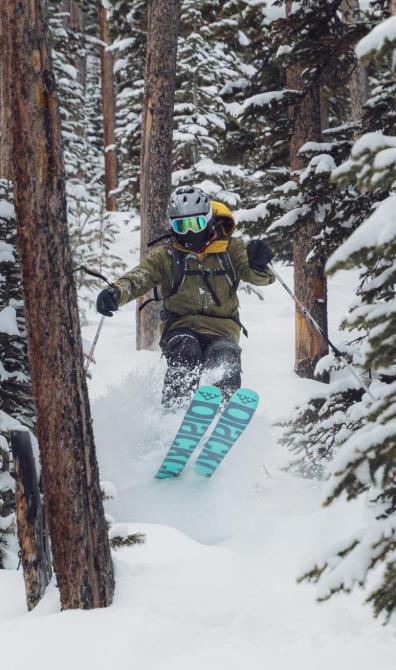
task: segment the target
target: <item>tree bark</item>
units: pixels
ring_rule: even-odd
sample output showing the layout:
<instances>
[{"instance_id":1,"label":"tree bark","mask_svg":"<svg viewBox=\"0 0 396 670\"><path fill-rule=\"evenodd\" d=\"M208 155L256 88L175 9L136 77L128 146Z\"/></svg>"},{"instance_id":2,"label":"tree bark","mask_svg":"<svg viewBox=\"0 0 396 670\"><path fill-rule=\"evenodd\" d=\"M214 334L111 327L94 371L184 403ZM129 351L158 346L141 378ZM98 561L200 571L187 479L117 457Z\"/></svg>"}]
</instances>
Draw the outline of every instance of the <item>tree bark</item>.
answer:
<instances>
[{"instance_id":1,"label":"tree bark","mask_svg":"<svg viewBox=\"0 0 396 670\"><path fill-rule=\"evenodd\" d=\"M117 211L117 203L116 196L111 194L117 187L118 182L117 175L117 163L115 129L115 106L113 76L113 56L111 52L107 51L105 46L100 48L101 67L102 107L104 130L104 148L105 170L105 191L106 207L107 211ZM110 45L107 21L107 10L99 0L98 7L98 13L99 35L101 41L104 45Z\"/></svg>"},{"instance_id":2,"label":"tree bark","mask_svg":"<svg viewBox=\"0 0 396 670\"><path fill-rule=\"evenodd\" d=\"M30 437L28 431L14 430L11 433L11 444L13 456L16 485L16 512L21 561L23 569L26 597L28 610L33 609L41 599L52 576L51 565L51 560L44 513Z\"/></svg>"},{"instance_id":3,"label":"tree bark","mask_svg":"<svg viewBox=\"0 0 396 670\"><path fill-rule=\"evenodd\" d=\"M83 5L77 0L63 0L62 4L59 8L59 10L65 13L63 21L66 32L73 31L77 43L80 39L80 47L85 43L84 25L86 17L86 12L83 11ZM74 64L76 67L78 75L77 79L85 91L86 83L86 57L79 50L74 56Z\"/></svg>"},{"instance_id":4,"label":"tree bark","mask_svg":"<svg viewBox=\"0 0 396 670\"><path fill-rule=\"evenodd\" d=\"M312 249L312 239L318 232L316 223L313 218L296 232L293 247L294 273L294 284L296 296L312 314L323 330L327 334L327 283L324 271L324 260L316 260L307 262L307 257ZM304 88L302 77L302 66L297 63L287 67L287 86L291 89L304 91L303 97L290 107L290 114L293 125L292 135L290 141L290 163L292 171L303 168L303 164L298 153L302 145L308 141L321 142L321 98L319 85L308 90ZM328 345L305 317L300 310L296 307L295 356L295 372L302 377L314 378L314 373L317 362L328 352ZM288 17L291 11L292 1L288 0L286 10Z\"/></svg>"},{"instance_id":5,"label":"tree bark","mask_svg":"<svg viewBox=\"0 0 396 670\"><path fill-rule=\"evenodd\" d=\"M4 49L0 46L0 179L11 180L10 149L9 126L9 121L7 117L7 111L9 108L6 103L5 99L6 91L4 71ZM0 3L0 45L4 44L5 37L4 30L4 7L3 3Z\"/></svg>"},{"instance_id":6,"label":"tree bark","mask_svg":"<svg viewBox=\"0 0 396 670\"><path fill-rule=\"evenodd\" d=\"M167 231L167 209L171 188L174 101L175 89L177 42L180 17L180 0L149 0L149 16L143 120L141 166L141 259L147 255L149 242ZM137 349L153 349L157 346L159 335L159 307L152 304L137 314Z\"/></svg>"},{"instance_id":7,"label":"tree bark","mask_svg":"<svg viewBox=\"0 0 396 670\"><path fill-rule=\"evenodd\" d=\"M352 119L357 122L361 121L363 113L363 107L368 98L368 80L367 69L357 61L351 75L349 85L351 100L351 105ZM349 24L355 23L358 17L359 7L359 0L343 0L341 4L341 9L345 22Z\"/></svg>"},{"instance_id":8,"label":"tree bark","mask_svg":"<svg viewBox=\"0 0 396 670\"><path fill-rule=\"evenodd\" d=\"M101 495L86 382L84 371L79 317L67 225L65 183L60 123L48 35L47 4L45 0L3 0L5 19L4 25L7 92L7 98L12 109L10 128L12 148L16 218L23 279L29 354L44 488L55 570L63 609L72 608L86 609L109 605L112 601L114 586L113 568Z\"/></svg>"},{"instance_id":9,"label":"tree bark","mask_svg":"<svg viewBox=\"0 0 396 670\"><path fill-rule=\"evenodd\" d=\"M67 22L72 29L82 33L83 27L83 11L81 6L78 0L64 0L63 5L63 10L69 14Z\"/></svg>"}]
</instances>

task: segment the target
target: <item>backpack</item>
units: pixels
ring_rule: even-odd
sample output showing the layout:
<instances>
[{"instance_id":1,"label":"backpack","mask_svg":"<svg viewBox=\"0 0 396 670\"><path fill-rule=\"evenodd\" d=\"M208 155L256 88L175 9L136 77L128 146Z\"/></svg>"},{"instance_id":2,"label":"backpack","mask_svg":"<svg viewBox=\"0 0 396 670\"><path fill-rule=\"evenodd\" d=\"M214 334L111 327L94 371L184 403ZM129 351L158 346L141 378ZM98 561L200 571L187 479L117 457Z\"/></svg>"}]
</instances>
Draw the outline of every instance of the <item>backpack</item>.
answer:
<instances>
[{"instance_id":1,"label":"backpack","mask_svg":"<svg viewBox=\"0 0 396 670\"><path fill-rule=\"evenodd\" d=\"M238 284L237 276L230 255L227 251L216 254L219 259L222 269L216 270L205 270L201 268L194 270L189 270L187 264L188 254L172 247L171 246L170 251L172 258L172 290L168 298L177 294L186 276L201 276L209 293L217 306L221 306L221 302L212 286L210 282L210 278L216 276L225 276L236 292ZM162 334L164 336L175 321L180 318L180 315L170 312L164 307L161 313L161 319L166 322L165 328ZM163 299L158 292L158 288L156 285L153 291L154 297L147 300L139 307L139 312L143 310L150 302L161 302ZM247 329L240 323L239 316L231 317L223 317L217 316L214 318L230 319L235 321L240 327L246 337L248 336Z\"/></svg>"}]
</instances>

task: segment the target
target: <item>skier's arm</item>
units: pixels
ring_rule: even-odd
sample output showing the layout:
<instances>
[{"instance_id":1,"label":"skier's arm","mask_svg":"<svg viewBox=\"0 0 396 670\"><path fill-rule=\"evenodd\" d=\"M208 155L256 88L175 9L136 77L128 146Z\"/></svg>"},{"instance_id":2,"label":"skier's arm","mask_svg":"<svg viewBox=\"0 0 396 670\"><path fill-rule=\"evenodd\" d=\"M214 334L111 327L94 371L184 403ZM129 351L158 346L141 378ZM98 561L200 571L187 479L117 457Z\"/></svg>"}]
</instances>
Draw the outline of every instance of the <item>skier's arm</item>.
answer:
<instances>
[{"instance_id":1,"label":"skier's arm","mask_svg":"<svg viewBox=\"0 0 396 670\"><path fill-rule=\"evenodd\" d=\"M238 280L253 284L259 286L265 286L274 283L276 279L269 268L264 270L255 270L250 265L248 255L245 244L242 240L233 238L232 259Z\"/></svg>"},{"instance_id":2,"label":"skier's arm","mask_svg":"<svg viewBox=\"0 0 396 670\"><path fill-rule=\"evenodd\" d=\"M120 293L119 305L121 306L141 296L160 283L163 275L163 249L157 249L152 252L136 267L114 282Z\"/></svg>"}]
</instances>

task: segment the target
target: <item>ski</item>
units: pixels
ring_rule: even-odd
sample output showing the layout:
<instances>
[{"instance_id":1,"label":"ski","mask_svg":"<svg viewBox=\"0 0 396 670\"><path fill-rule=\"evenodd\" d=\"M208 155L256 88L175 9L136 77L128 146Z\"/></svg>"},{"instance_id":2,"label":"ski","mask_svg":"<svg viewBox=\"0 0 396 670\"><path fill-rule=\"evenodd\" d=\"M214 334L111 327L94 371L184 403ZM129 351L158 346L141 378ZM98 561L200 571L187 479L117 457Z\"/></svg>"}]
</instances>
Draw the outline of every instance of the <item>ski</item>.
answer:
<instances>
[{"instance_id":1,"label":"ski","mask_svg":"<svg viewBox=\"0 0 396 670\"><path fill-rule=\"evenodd\" d=\"M190 457L209 427L215 416L219 408L222 398L221 392L217 387L211 386L202 386L196 391L178 432L162 463L162 464L154 478L159 479L163 479L174 478L180 475Z\"/></svg>"},{"instance_id":2,"label":"ski","mask_svg":"<svg viewBox=\"0 0 396 670\"><path fill-rule=\"evenodd\" d=\"M218 467L250 422L257 408L259 401L259 397L256 392L246 388L242 388L235 392L222 412L220 417L213 431L204 446L195 464L195 471L200 475L207 477L212 476Z\"/></svg>"}]
</instances>

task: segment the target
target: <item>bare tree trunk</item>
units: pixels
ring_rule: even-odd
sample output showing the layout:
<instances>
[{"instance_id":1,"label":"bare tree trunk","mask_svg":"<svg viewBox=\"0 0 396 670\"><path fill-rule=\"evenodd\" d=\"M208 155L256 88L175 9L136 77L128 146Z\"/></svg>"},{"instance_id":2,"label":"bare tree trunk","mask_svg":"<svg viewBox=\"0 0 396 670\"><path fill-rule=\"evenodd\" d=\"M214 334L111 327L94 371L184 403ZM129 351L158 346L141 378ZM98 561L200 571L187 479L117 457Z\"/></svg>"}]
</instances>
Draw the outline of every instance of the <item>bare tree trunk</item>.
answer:
<instances>
[{"instance_id":1,"label":"bare tree trunk","mask_svg":"<svg viewBox=\"0 0 396 670\"><path fill-rule=\"evenodd\" d=\"M296 233L293 246L295 295L307 307L321 327L327 334L327 283L324 271L324 261L318 260L307 262L307 257L312 248L312 240L318 231L313 218ZM292 170L301 169L303 165L298 153L302 145L308 141L321 142L321 103L320 86L304 91L303 97L290 107L290 112L293 123L293 130L290 142L290 162ZM328 345L303 315L297 307L296 312L295 362L295 370L298 375L303 377L314 378L314 372L318 360L328 352ZM289 67L287 73L287 82L288 88L296 90L303 90L304 86L301 75L302 69L298 63ZM291 11L292 1L288 0L287 5L287 16Z\"/></svg>"},{"instance_id":2,"label":"bare tree trunk","mask_svg":"<svg viewBox=\"0 0 396 670\"><path fill-rule=\"evenodd\" d=\"M115 195L110 194L117 188L117 163L115 129L115 107L113 77L113 56L111 52L107 51L105 46L100 48L101 67L102 109L104 128L105 186L106 208L109 211L117 211L117 203ZM107 11L99 0L98 7L98 13L99 35L101 41L104 45L110 45L107 22Z\"/></svg>"},{"instance_id":3,"label":"bare tree trunk","mask_svg":"<svg viewBox=\"0 0 396 670\"><path fill-rule=\"evenodd\" d=\"M144 100L141 167L141 259L148 254L148 243L165 232L167 228L166 215L171 186L174 99L175 89L177 42L180 17L180 0L149 0L149 18ZM137 349L152 349L157 346L159 333L159 307L151 304L141 312L137 312Z\"/></svg>"},{"instance_id":4,"label":"bare tree trunk","mask_svg":"<svg viewBox=\"0 0 396 670\"><path fill-rule=\"evenodd\" d=\"M352 119L355 121L361 121L363 113L363 107L368 98L368 77L366 68L357 62L351 74L349 86L351 98L351 103ZM359 0L342 0L341 9L345 22L349 24L355 23L358 17L359 9Z\"/></svg>"},{"instance_id":5,"label":"bare tree trunk","mask_svg":"<svg viewBox=\"0 0 396 670\"><path fill-rule=\"evenodd\" d=\"M64 0L63 4L64 6L64 10L69 13L69 17L70 27L80 32L83 30L83 13L82 8L78 0Z\"/></svg>"},{"instance_id":6,"label":"bare tree trunk","mask_svg":"<svg viewBox=\"0 0 396 670\"><path fill-rule=\"evenodd\" d=\"M4 67L4 49L0 46L0 179L11 180L10 149L9 124L7 113L8 108L5 99L6 90L5 86ZM0 4L0 45L3 45L5 40L3 14L4 16L4 10L3 1Z\"/></svg>"},{"instance_id":7,"label":"bare tree trunk","mask_svg":"<svg viewBox=\"0 0 396 670\"><path fill-rule=\"evenodd\" d=\"M75 35L76 40L83 38L84 40L84 30L85 14L79 1L73 0L63 0L61 9L59 10L68 15L64 17L64 26L66 30L72 30ZM78 75L78 81L82 86L85 91L86 83L86 58L82 55L75 55L75 64Z\"/></svg>"},{"instance_id":8,"label":"bare tree trunk","mask_svg":"<svg viewBox=\"0 0 396 670\"><path fill-rule=\"evenodd\" d=\"M3 0L5 20L4 24L7 91L7 100L12 109L10 128L14 174L14 188L18 238L22 268L29 352L45 498L56 574L63 608L89 608L107 606L112 602L114 587L113 569L101 495L86 382L83 370L83 358L77 301L67 227L65 185L60 123L48 36L47 4L45 0Z\"/></svg>"},{"instance_id":9,"label":"bare tree trunk","mask_svg":"<svg viewBox=\"0 0 396 670\"><path fill-rule=\"evenodd\" d=\"M329 103L328 98L324 95L323 88L320 91L320 116L321 130L323 131L328 128L329 124Z\"/></svg>"},{"instance_id":10,"label":"bare tree trunk","mask_svg":"<svg viewBox=\"0 0 396 670\"><path fill-rule=\"evenodd\" d=\"M27 604L29 610L33 609L41 599L52 576L51 565L51 560L44 513L29 432L20 430L12 430L11 435L11 444L13 455L16 484L16 512L21 561L23 569Z\"/></svg>"}]
</instances>

